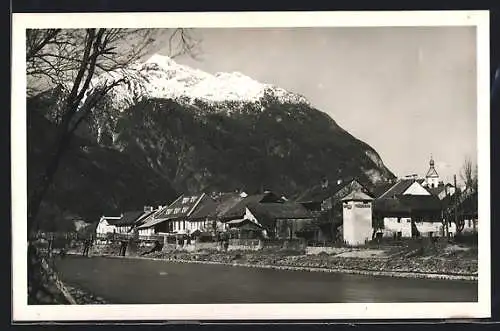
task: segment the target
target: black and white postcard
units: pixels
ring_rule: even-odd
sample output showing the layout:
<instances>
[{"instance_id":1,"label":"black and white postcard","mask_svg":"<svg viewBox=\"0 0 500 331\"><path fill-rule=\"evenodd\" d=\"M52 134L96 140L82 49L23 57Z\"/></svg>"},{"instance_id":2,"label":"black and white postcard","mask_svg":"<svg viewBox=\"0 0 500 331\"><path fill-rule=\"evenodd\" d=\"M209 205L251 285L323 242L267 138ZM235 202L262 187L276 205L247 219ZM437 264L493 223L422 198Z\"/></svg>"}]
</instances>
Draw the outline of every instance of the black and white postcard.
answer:
<instances>
[{"instance_id":1,"label":"black and white postcard","mask_svg":"<svg viewBox=\"0 0 500 331\"><path fill-rule=\"evenodd\" d=\"M489 20L488 11L400 12L314 12L13 14L12 139L13 319L17 321L127 320L378 319L477 318L490 316Z\"/></svg>"}]
</instances>

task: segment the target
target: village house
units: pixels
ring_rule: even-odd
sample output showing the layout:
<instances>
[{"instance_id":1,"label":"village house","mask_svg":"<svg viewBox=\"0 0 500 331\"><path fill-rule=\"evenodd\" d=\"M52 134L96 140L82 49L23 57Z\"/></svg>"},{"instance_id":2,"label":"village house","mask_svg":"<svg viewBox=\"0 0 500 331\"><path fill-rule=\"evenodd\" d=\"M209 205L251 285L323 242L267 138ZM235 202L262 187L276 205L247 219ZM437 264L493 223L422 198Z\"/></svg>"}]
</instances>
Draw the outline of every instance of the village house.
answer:
<instances>
[{"instance_id":1,"label":"village house","mask_svg":"<svg viewBox=\"0 0 500 331\"><path fill-rule=\"evenodd\" d=\"M323 179L320 184L312 187L301 194L296 200L312 213L316 217L314 224L319 230L314 240L323 241L330 241L335 240L342 222L343 217L342 204L341 199L345 197L352 192L361 192L368 193L367 185L363 185L358 179L352 178L345 180L339 179L335 184L331 185L327 179Z\"/></svg>"},{"instance_id":2,"label":"village house","mask_svg":"<svg viewBox=\"0 0 500 331\"><path fill-rule=\"evenodd\" d=\"M238 238L252 238L260 236L266 237L270 235L269 231L274 232L270 229L265 229L248 207L252 205L277 202L285 202L285 200L277 195L269 191L263 192L265 193L249 195L245 193L235 194L223 194L217 198L219 205L217 209L216 216L219 221L224 224L226 229L231 230L231 233Z\"/></svg>"},{"instance_id":3,"label":"village house","mask_svg":"<svg viewBox=\"0 0 500 331\"><path fill-rule=\"evenodd\" d=\"M140 225L137 228L139 235L167 234L185 234L195 230L196 226L201 227L203 224L194 223L194 225L189 222L189 217L197 207L202 205L212 198L203 193L196 195L181 195L169 205L156 212L147 219Z\"/></svg>"},{"instance_id":4,"label":"village house","mask_svg":"<svg viewBox=\"0 0 500 331\"><path fill-rule=\"evenodd\" d=\"M401 179L394 184L385 192L375 199L373 203L373 217L375 230L381 235L385 237L395 237L434 236L445 235L443 227L442 205L437 197L434 196L415 179Z\"/></svg>"},{"instance_id":5,"label":"village house","mask_svg":"<svg viewBox=\"0 0 500 331\"><path fill-rule=\"evenodd\" d=\"M96 228L96 232L97 236L105 235L108 233L114 233L118 232L117 229L116 222L120 220L122 216L118 216L101 216L101 217Z\"/></svg>"},{"instance_id":6,"label":"village house","mask_svg":"<svg viewBox=\"0 0 500 331\"><path fill-rule=\"evenodd\" d=\"M297 238L297 234L304 225L311 222L314 217L308 210L298 203L288 201L283 197L269 191L260 194L248 195L244 193L239 195L234 195L226 194L225 198L219 200L219 206L217 209L216 216L219 221L226 225L225 229L229 229L233 233L235 233L237 238L254 238L259 237L284 238Z\"/></svg>"},{"instance_id":7,"label":"village house","mask_svg":"<svg viewBox=\"0 0 500 331\"><path fill-rule=\"evenodd\" d=\"M210 196L206 196L204 198L187 218L185 233L190 234L196 231L203 232L208 232L216 230L216 220L214 217L214 215L217 204Z\"/></svg>"},{"instance_id":8,"label":"village house","mask_svg":"<svg viewBox=\"0 0 500 331\"><path fill-rule=\"evenodd\" d=\"M304 232L308 231L312 232L313 239L317 239L319 228L315 231L313 222L314 218L313 214L300 204L295 202L283 201L273 202L255 203L247 205L245 218L250 220L257 224L265 230L268 236L280 239L292 239L303 238Z\"/></svg>"},{"instance_id":9,"label":"village house","mask_svg":"<svg viewBox=\"0 0 500 331\"><path fill-rule=\"evenodd\" d=\"M123 213L119 216L114 217L102 216L96 228L96 235L105 235L109 233L113 233L122 234L128 233L133 228L135 224L148 216L153 212L152 207L146 206L144 210L136 211L130 211Z\"/></svg>"}]
</instances>

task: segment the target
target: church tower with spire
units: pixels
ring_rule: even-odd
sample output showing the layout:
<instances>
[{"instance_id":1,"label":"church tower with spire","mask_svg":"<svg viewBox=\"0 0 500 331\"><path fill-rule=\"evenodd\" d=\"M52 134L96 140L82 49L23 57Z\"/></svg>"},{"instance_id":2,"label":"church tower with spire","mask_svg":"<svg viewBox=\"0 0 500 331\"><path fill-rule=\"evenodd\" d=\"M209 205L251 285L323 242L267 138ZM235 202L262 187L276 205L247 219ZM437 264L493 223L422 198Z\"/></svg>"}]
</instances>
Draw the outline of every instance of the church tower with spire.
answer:
<instances>
[{"instance_id":1,"label":"church tower with spire","mask_svg":"<svg viewBox=\"0 0 500 331\"><path fill-rule=\"evenodd\" d=\"M425 177L425 182L426 186L430 188L434 188L438 186L439 184L439 176L435 168L434 161L432 156L432 154L429 162L429 166L430 166Z\"/></svg>"}]
</instances>

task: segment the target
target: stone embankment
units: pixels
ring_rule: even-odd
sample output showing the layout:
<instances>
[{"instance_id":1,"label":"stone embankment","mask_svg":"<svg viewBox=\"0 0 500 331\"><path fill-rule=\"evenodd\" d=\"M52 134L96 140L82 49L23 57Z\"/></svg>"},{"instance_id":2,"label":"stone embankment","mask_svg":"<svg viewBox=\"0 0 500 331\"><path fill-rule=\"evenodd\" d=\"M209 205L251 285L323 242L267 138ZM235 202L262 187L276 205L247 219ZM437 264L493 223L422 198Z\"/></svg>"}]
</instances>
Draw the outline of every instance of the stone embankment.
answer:
<instances>
[{"instance_id":1,"label":"stone embankment","mask_svg":"<svg viewBox=\"0 0 500 331\"><path fill-rule=\"evenodd\" d=\"M261 251L257 252L235 251L227 252L213 251L195 252L197 253L179 251L159 252L149 254L143 257L184 263L205 263L247 267L269 268L283 270L334 272L367 275L412 278L420 278L443 279L477 281L477 259L468 258L464 259L455 257L451 258L439 256L408 257L404 256L394 257L388 256L378 253L367 254L363 249L358 252L352 251L334 255L325 254L307 255L296 252L284 251L267 252Z\"/></svg>"},{"instance_id":2,"label":"stone embankment","mask_svg":"<svg viewBox=\"0 0 500 331\"><path fill-rule=\"evenodd\" d=\"M317 248L309 248L304 251L281 249L243 250L230 250L226 252L215 249L210 249L198 251L174 250L168 249L158 252L146 254L150 248L144 247L137 248L136 254L126 254L129 258L145 258L188 263L206 263L248 267L269 268L284 270L290 270L332 272L368 275L413 278L424 278L477 281L478 276L477 247L453 245L446 243L431 245L382 246L361 248L332 247L325 251ZM93 247L91 255L106 256L118 256L120 251L119 245L113 244Z\"/></svg>"}]
</instances>

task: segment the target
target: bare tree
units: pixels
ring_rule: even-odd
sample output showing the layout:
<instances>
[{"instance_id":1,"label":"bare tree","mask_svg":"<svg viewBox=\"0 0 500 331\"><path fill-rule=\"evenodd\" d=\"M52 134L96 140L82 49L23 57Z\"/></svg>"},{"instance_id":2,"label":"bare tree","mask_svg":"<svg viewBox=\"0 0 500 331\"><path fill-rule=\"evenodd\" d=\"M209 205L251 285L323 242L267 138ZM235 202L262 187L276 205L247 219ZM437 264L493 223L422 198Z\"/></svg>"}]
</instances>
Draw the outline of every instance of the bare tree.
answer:
<instances>
[{"instance_id":1,"label":"bare tree","mask_svg":"<svg viewBox=\"0 0 500 331\"><path fill-rule=\"evenodd\" d=\"M477 165L474 165L471 159L470 158L466 158L463 165L461 170L460 173L461 178L465 185L467 190L472 193L477 192L478 182L478 174Z\"/></svg>"},{"instance_id":2,"label":"bare tree","mask_svg":"<svg viewBox=\"0 0 500 331\"><path fill-rule=\"evenodd\" d=\"M57 105L58 119L56 141L47 167L29 195L28 216L28 229L32 232L35 228L35 220L42 200L56 172L62 155L67 148L75 131L79 125L113 88L121 84L126 84L138 74L133 67L134 63L149 53L165 30L138 29L52 29L40 30L27 30L26 39L26 57L28 84L28 93L33 94L45 89L56 86L64 91L65 99ZM198 42L184 29L176 29L170 32L169 41L174 57L183 54L193 54ZM100 79L96 85L95 78L98 74Z\"/></svg>"},{"instance_id":3,"label":"bare tree","mask_svg":"<svg viewBox=\"0 0 500 331\"><path fill-rule=\"evenodd\" d=\"M67 149L77 127L116 86L127 83L139 73L134 71L134 63L153 51L158 46L157 42L167 35L173 58L182 54L194 54L198 42L185 29L163 30L139 29L31 29L26 31L26 58L27 92L28 96L56 87L62 91L63 100L54 105L57 113L57 129L55 142L52 146L45 170L31 188L28 194L28 233L30 237L37 229L37 217L41 203L57 171L61 158ZM40 301L39 296L45 294L51 300L61 296L66 297L66 302L73 302L66 294L66 290L56 281L57 293L52 292L45 283L56 275L38 254L36 249L29 239L29 299L31 303ZM96 83L96 76L100 76Z\"/></svg>"},{"instance_id":4,"label":"bare tree","mask_svg":"<svg viewBox=\"0 0 500 331\"><path fill-rule=\"evenodd\" d=\"M462 217L458 217L458 209L461 204L469 197L474 194L478 192L478 170L477 165L478 164L474 165L471 159L467 157L464 162L460 171L460 176L462 180L465 185L465 191L461 192L455 187L456 193L454 196L453 207L454 221L456 225L456 230L458 234L462 232L465 225L465 221Z\"/></svg>"}]
</instances>

